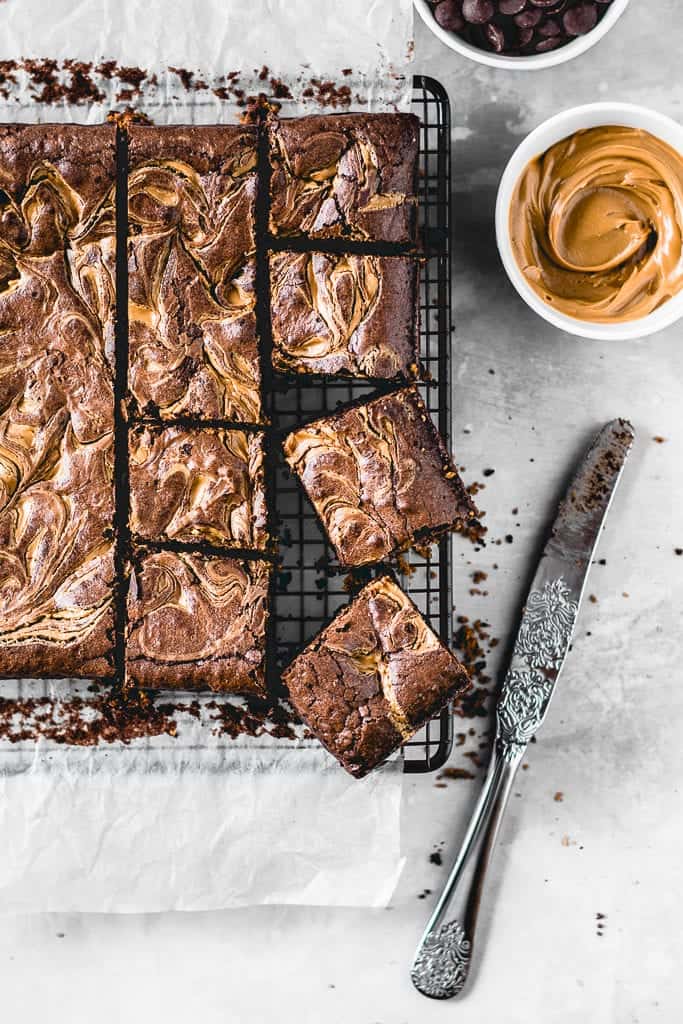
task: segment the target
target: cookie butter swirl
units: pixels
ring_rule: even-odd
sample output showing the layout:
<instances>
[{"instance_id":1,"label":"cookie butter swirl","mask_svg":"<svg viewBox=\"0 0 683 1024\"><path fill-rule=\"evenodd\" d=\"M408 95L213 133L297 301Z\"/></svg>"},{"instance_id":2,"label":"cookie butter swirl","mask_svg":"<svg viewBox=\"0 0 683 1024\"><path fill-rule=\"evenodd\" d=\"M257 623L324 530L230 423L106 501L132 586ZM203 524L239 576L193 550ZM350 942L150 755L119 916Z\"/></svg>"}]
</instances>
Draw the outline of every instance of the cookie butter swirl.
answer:
<instances>
[{"instance_id":1,"label":"cookie butter swirl","mask_svg":"<svg viewBox=\"0 0 683 1024\"><path fill-rule=\"evenodd\" d=\"M115 299L114 129L6 125L0 129L0 523L0 676L99 676L111 674L113 666L113 370Z\"/></svg>"},{"instance_id":2,"label":"cookie butter swirl","mask_svg":"<svg viewBox=\"0 0 683 1024\"><path fill-rule=\"evenodd\" d=\"M288 435L283 446L288 463L298 475L323 522L341 563L348 566L378 561L410 545L415 539L460 527L474 515L474 507L455 470L416 388L411 387L312 423Z\"/></svg>"},{"instance_id":3,"label":"cookie butter swirl","mask_svg":"<svg viewBox=\"0 0 683 1024\"><path fill-rule=\"evenodd\" d=\"M416 264L408 258L385 258L376 256L281 252L271 254L270 266L273 337L273 362L277 369L287 371L334 374L387 379L417 375L416 328Z\"/></svg>"},{"instance_id":4,"label":"cookie butter swirl","mask_svg":"<svg viewBox=\"0 0 683 1024\"><path fill-rule=\"evenodd\" d=\"M166 538L188 542L204 540L216 545L264 548L267 541L263 435L224 429L193 429L175 426L164 429L145 428L132 432L130 440L130 523L133 531L144 538L155 540Z\"/></svg>"},{"instance_id":5,"label":"cookie butter swirl","mask_svg":"<svg viewBox=\"0 0 683 1024\"><path fill-rule=\"evenodd\" d=\"M184 414L199 418L257 422L261 419L260 380L255 314L255 263L256 135L251 129L230 126L195 129L188 127L169 128L133 127L130 131L130 171L128 179L129 254L129 386L140 410L172 419Z\"/></svg>"},{"instance_id":6,"label":"cookie butter swirl","mask_svg":"<svg viewBox=\"0 0 683 1024\"><path fill-rule=\"evenodd\" d=\"M275 235L307 234L318 238L343 236L359 240L374 239L392 242L412 242L416 217L415 174L418 122L413 115L315 115L302 121L285 119L269 125L272 170L270 226Z\"/></svg>"},{"instance_id":7,"label":"cookie butter swirl","mask_svg":"<svg viewBox=\"0 0 683 1024\"><path fill-rule=\"evenodd\" d=\"M648 315L683 289L683 156L666 143L641 129L615 126L602 126L574 133L530 162L518 180L510 205L510 237L515 258L528 283L543 300L567 316L598 323L631 321Z\"/></svg>"},{"instance_id":8,"label":"cookie butter swirl","mask_svg":"<svg viewBox=\"0 0 683 1024\"><path fill-rule=\"evenodd\" d=\"M244 562L228 558L209 558L201 555L166 551L146 556L132 572L128 602L127 674L131 681L143 686L180 688L207 687L219 691L265 694L264 653L271 568L266 562Z\"/></svg>"},{"instance_id":9,"label":"cookie butter swirl","mask_svg":"<svg viewBox=\"0 0 683 1024\"><path fill-rule=\"evenodd\" d=\"M409 739L445 700L468 687L466 670L435 634L412 602L389 576L382 576L367 584L290 665L282 676L295 708L316 735L353 775L360 776L387 757L398 744Z\"/></svg>"}]
</instances>

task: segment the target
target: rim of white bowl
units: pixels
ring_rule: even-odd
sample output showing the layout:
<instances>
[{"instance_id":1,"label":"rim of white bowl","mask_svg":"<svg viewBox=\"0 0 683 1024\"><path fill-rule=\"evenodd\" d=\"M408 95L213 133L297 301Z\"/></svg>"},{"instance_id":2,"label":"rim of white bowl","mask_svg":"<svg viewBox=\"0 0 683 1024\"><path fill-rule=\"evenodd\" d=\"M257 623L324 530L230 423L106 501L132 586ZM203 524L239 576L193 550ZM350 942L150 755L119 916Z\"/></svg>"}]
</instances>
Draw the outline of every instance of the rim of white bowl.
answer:
<instances>
[{"instance_id":1,"label":"rim of white bowl","mask_svg":"<svg viewBox=\"0 0 683 1024\"><path fill-rule=\"evenodd\" d=\"M512 194L520 175L531 159L576 131L602 125L619 125L644 129L664 141L683 154L683 125L666 115L640 105L614 102L599 102L565 109L544 121L528 134L513 152L502 175L498 189L495 214L496 239L499 253L508 277L518 293L532 310L555 327L577 336L594 340L631 340L648 336L670 326L683 316L683 291L646 316L621 323L607 324L573 318L554 309L542 300L527 282L513 254L509 231L509 210Z\"/></svg>"},{"instance_id":2,"label":"rim of white bowl","mask_svg":"<svg viewBox=\"0 0 683 1024\"><path fill-rule=\"evenodd\" d=\"M469 44L454 33L444 29L436 22L429 0L413 0L414 6L429 29L446 45L453 50L481 64L507 70L525 71L540 70L559 65L580 55L588 50L607 34L627 8L629 0L614 0L601 20L591 31L554 50L541 54L517 57L500 55Z\"/></svg>"}]
</instances>

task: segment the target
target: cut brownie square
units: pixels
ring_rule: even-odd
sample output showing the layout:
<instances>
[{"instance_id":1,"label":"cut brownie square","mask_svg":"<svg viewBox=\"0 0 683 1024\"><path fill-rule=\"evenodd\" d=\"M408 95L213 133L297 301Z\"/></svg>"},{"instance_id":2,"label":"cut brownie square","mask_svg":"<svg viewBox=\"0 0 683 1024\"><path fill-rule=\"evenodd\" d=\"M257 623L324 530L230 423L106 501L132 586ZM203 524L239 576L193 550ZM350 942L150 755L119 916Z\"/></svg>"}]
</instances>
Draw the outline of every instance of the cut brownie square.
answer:
<instances>
[{"instance_id":1,"label":"cut brownie square","mask_svg":"<svg viewBox=\"0 0 683 1024\"><path fill-rule=\"evenodd\" d=\"M284 443L286 460L299 477L323 524L341 565L351 567L379 561L419 541L431 541L448 530L461 529L477 511L415 386L410 386L315 421L289 434Z\"/></svg>"},{"instance_id":2,"label":"cut brownie square","mask_svg":"<svg viewBox=\"0 0 683 1024\"><path fill-rule=\"evenodd\" d=\"M360 777L378 765L428 721L447 701L468 689L469 681L466 669L434 633L413 603L390 577L384 575L367 584L282 674L293 706L318 739L353 776Z\"/></svg>"},{"instance_id":3,"label":"cut brownie square","mask_svg":"<svg viewBox=\"0 0 683 1024\"><path fill-rule=\"evenodd\" d=\"M259 423L262 417L260 387L261 381L255 315L255 206L257 190L257 133L252 127L132 127L129 132L130 150L128 185L129 251L129 388L138 410L169 420L182 416Z\"/></svg>"},{"instance_id":4,"label":"cut brownie square","mask_svg":"<svg viewBox=\"0 0 683 1024\"><path fill-rule=\"evenodd\" d=\"M136 685L147 688L200 689L266 696L265 666L266 630L269 609L271 566L267 562L211 557L195 553L163 551L156 553L140 553L132 570L128 598L127 679Z\"/></svg>"},{"instance_id":5,"label":"cut brownie square","mask_svg":"<svg viewBox=\"0 0 683 1024\"><path fill-rule=\"evenodd\" d=\"M414 379L418 374L418 263L409 257L279 252L270 255L271 315L273 339L273 365L279 372L314 373L375 379Z\"/></svg>"},{"instance_id":6,"label":"cut brownie square","mask_svg":"<svg viewBox=\"0 0 683 1024\"><path fill-rule=\"evenodd\" d=\"M130 526L132 531L144 539L158 541L169 539L184 542L206 541L214 545L264 550L268 542L264 466L264 435L232 429L190 428L178 425L166 427L140 426L133 428L130 434Z\"/></svg>"},{"instance_id":7,"label":"cut brownie square","mask_svg":"<svg viewBox=\"0 0 683 1024\"><path fill-rule=\"evenodd\" d=\"M417 236L417 207L416 192L419 120L411 114L342 114L278 120L270 123L271 196L270 229L275 236L307 235L312 238L340 237L360 240L415 244Z\"/></svg>"},{"instance_id":8,"label":"cut brownie square","mask_svg":"<svg viewBox=\"0 0 683 1024\"><path fill-rule=\"evenodd\" d=\"M115 304L115 131L113 127L36 126L0 126L0 476L0 677L110 677L113 672L113 376Z\"/></svg>"}]
</instances>

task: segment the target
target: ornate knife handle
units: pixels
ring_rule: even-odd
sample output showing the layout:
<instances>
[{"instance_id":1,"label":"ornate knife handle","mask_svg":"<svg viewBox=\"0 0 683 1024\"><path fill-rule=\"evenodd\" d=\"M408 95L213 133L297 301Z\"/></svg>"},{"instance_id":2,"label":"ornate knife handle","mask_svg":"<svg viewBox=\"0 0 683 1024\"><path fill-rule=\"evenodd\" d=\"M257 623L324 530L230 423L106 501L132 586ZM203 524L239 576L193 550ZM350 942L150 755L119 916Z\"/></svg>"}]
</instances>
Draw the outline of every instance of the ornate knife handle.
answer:
<instances>
[{"instance_id":1,"label":"ornate knife handle","mask_svg":"<svg viewBox=\"0 0 683 1024\"><path fill-rule=\"evenodd\" d=\"M450 998L460 993L466 982L471 961L477 919L487 869L490 863L499 828L509 797L514 778L527 744L503 739L498 735L484 785L459 854L418 947L411 971L411 979L416 988L426 996L439 999Z\"/></svg>"}]
</instances>

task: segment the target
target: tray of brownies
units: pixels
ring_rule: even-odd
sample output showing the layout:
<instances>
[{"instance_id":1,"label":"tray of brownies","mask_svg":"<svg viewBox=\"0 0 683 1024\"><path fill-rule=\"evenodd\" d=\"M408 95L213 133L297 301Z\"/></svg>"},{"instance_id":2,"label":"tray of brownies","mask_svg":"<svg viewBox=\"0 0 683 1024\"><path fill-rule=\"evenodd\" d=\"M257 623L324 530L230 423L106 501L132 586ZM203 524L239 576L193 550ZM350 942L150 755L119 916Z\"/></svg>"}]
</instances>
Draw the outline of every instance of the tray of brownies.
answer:
<instances>
[{"instance_id":1,"label":"tray of brownies","mask_svg":"<svg viewBox=\"0 0 683 1024\"><path fill-rule=\"evenodd\" d=\"M184 714L230 740L264 734L283 742L320 740L354 776L362 776L402 747L407 770L426 771L442 765L451 747L450 700L468 688L467 673L452 652L451 547L453 533L476 530L478 514L450 451L449 109L439 84L415 78L412 113L334 113L287 119L263 108L253 124L154 126L123 118L117 125L8 125L0 128L0 468L0 677L16 682L0 703L2 757L42 739L68 745L159 737L179 745Z\"/></svg>"}]
</instances>

